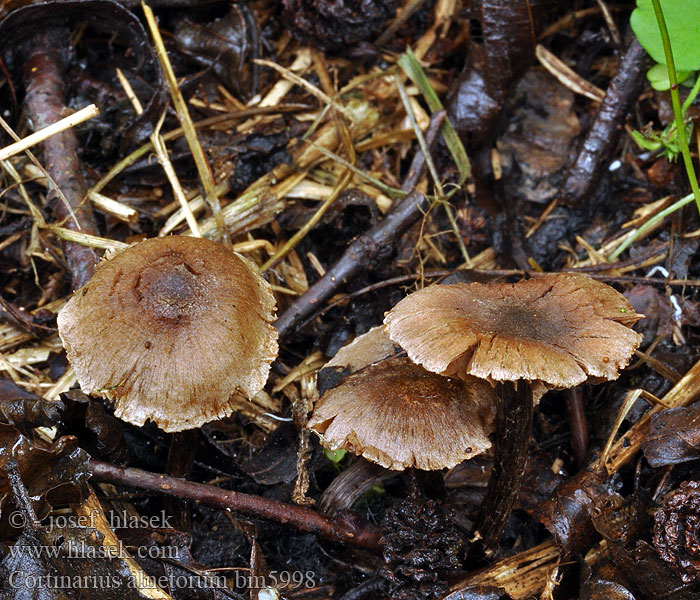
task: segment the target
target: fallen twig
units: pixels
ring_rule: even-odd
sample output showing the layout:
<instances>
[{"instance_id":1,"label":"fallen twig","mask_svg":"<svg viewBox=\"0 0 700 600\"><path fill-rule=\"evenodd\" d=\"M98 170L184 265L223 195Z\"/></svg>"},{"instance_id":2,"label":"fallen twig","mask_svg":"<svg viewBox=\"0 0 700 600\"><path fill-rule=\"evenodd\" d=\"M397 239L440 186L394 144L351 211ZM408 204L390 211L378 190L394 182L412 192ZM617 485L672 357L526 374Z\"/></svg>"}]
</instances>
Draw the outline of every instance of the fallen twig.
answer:
<instances>
[{"instance_id":1,"label":"fallen twig","mask_svg":"<svg viewBox=\"0 0 700 600\"><path fill-rule=\"evenodd\" d=\"M571 168L562 189L564 202L577 205L586 199L600 179L600 174L618 137L618 131L631 105L635 101L644 78L644 67L647 61L647 54L635 38L627 49L615 76L611 81L593 124L588 132L574 164Z\"/></svg>"},{"instance_id":2,"label":"fallen twig","mask_svg":"<svg viewBox=\"0 0 700 600\"><path fill-rule=\"evenodd\" d=\"M152 491L222 509L230 510L292 526L299 530L313 533L333 541L347 544L375 551L383 549L380 540L382 532L375 526L354 513L348 513L331 518L324 517L312 509L293 505L257 496L222 489L214 486L192 482L170 476L153 473L133 468L120 467L92 459L89 463L89 469L93 478L99 481Z\"/></svg>"},{"instance_id":3,"label":"fallen twig","mask_svg":"<svg viewBox=\"0 0 700 600\"><path fill-rule=\"evenodd\" d=\"M58 121L66 113L61 57L67 50L65 45L70 36L64 28L49 28L36 34L32 42L32 49L27 54L24 69L26 92L25 102L28 119L36 130L40 130ZM97 230L90 202L84 202L87 192L81 169L81 162L78 156L78 142L73 129L67 129L41 142L47 171L68 202L55 202L55 215L58 221L65 221L63 227L91 235L97 235ZM98 256L94 249L64 240L62 245L67 264L72 276L73 287L77 289L89 280L93 273Z\"/></svg>"},{"instance_id":4,"label":"fallen twig","mask_svg":"<svg viewBox=\"0 0 700 600\"><path fill-rule=\"evenodd\" d=\"M392 209L381 222L352 243L333 267L301 296L280 316L275 324L281 337L286 335L318 309L322 303L329 299L342 287L363 270L377 255L381 249L391 244L397 239L429 209L430 203L426 197L416 192L412 192ZM415 156L406 179L402 187L406 192L413 187L426 171L426 163L422 152L418 152ZM427 132L426 139L429 146L436 140L446 113L442 111L433 115Z\"/></svg>"}]
</instances>

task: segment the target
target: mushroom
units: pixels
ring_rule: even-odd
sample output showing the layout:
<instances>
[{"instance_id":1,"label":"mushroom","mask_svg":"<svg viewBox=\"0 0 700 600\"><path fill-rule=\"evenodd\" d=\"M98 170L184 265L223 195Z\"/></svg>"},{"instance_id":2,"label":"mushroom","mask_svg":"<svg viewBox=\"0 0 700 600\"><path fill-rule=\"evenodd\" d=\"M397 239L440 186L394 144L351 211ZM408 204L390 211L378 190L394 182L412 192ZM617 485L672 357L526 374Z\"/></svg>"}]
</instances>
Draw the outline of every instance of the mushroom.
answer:
<instances>
[{"instance_id":1,"label":"mushroom","mask_svg":"<svg viewBox=\"0 0 700 600\"><path fill-rule=\"evenodd\" d=\"M129 247L101 263L88 283L78 290L58 315L59 334L83 392L97 394L114 402L115 416L139 426L150 419L168 433L197 427L209 421L227 416L235 410L230 398L237 392L251 397L262 389L277 351L277 334L271 323L274 317L275 301L268 284L247 260L217 243L201 238L174 236L147 240Z\"/></svg>"},{"instance_id":2,"label":"mushroom","mask_svg":"<svg viewBox=\"0 0 700 600\"><path fill-rule=\"evenodd\" d=\"M490 448L489 434L492 430L495 411L495 402L491 386L477 378L461 379L444 377L427 371L404 356L385 359L348 376L344 381L324 394L315 408L307 426L319 435L324 446L331 450L345 449L392 470L415 468L423 470L437 470L453 466Z\"/></svg>"},{"instance_id":3,"label":"mushroom","mask_svg":"<svg viewBox=\"0 0 700 600\"><path fill-rule=\"evenodd\" d=\"M339 349L333 358L328 361L318 373L317 386L320 394L324 394L329 389L336 386L344 380L348 375L379 361L383 360L399 352L405 353L401 348L390 340L382 325L371 328L365 333L356 337L353 341Z\"/></svg>"},{"instance_id":4,"label":"mushroom","mask_svg":"<svg viewBox=\"0 0 700 600\"><path fill-rule=\"evenodd\" d=\"M410 358L432 372L461 377L478 377L495 385L499 399L496 429L495 461L486 497L477 520L478 531L487 549L495 549L515 499L524 470L535 402L547 389L566 389L586 381L597 382L616 379L641 341L641 336L629 328L640 318L626 299L613 288L584 276L572 274L550 274L513 284L485 284L475 283L432 286L407 296L386 315L385 326L391 339L407 351Z\"/></svg>"}]
</instances>

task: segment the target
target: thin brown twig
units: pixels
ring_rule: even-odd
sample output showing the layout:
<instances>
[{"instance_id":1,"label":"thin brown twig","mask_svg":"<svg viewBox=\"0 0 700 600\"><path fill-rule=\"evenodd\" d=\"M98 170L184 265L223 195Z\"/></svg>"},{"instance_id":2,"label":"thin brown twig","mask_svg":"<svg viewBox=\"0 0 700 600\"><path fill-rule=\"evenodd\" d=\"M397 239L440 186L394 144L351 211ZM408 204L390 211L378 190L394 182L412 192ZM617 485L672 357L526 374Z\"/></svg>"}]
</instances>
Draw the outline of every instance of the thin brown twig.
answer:
<instances>
[{"instance_id":1,"label":"thin brown twig","mask_svg":"<svg viewBox=\"0 0 700 600\"><path fill-rule=\"evenodd\" d=\"M241 513L291 526L299 530L313 533L330 540L378 552L383 547L380 542L381 530L355 513L350 513L332 518L327 518L308 508L288 504L262 497L222 489L217 487L133 468L120 467L93 459L89 463L89 469L94 480L151 491L217 508L236 511Z\"/></svg>"},{"instance_id":2,"label":"thin brown twig","mask_svg":"<svg viewBox=\"0 0 700 600\"><path fill-rule=\"evenodd\" d=\"M416 192L413 192L392 208L382 221L351 244L338 261L312 286L301 296L280 316L275 324L281 338L285 336L312 314L341 288L366 268L382 249L391 244L398 238L429 209L430 204L426 197ZM402 189L407 191L413 188L426 171L426 162L421 151L415 155ZM433 115L426 135L429 147L437 139L446 111L440 111Z\"/></svg>"}]
</instances>

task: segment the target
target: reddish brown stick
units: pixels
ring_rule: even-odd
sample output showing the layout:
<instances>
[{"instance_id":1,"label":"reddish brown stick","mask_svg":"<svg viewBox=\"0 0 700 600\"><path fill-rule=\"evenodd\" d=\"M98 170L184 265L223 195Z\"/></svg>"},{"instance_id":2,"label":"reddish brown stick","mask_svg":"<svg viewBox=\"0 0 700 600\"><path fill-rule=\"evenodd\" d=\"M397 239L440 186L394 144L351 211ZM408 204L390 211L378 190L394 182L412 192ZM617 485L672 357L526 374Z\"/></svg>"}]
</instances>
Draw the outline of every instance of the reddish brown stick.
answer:
<instances>
[{"instance_id":1,"label":"reddish brown stick","mask_svg":"<svg viewBox=\"0 0 700 600\"><path fill-rule=\"evenodd\" d=\"M327 518L308 508L288 504L252 495L222 489L214 486L192 482L185 480L132 468L125 468L95 460L90 460L89 468L93 478L99 481L152 491L203 504L211 507L230 510L288 525L302 531L310 532L333 541L351 545L375 551L381 551L383 547L379 540L383 533L377 527L353 513L346 513L347 517L339 516Z\"/></svg>"},{"instance_id":2,"label":"reddish brown stick","mask_svg":"<svg viewBox=\"0 0 700 600\"><path fill-rule=\"evenodd\" d=\"M323 304L359 274L367 270L380 252L393 244L430 209L430 201L424 196L414 191L395 205L383 220L353 242L346 250L342 256L328 271L281 314L275 324L281 339L290 334L308 318L322 308ZM410 191L425 173L426 162L422 152L418 151L414 158L403 186L404 191ZM445 111L439 111L433 115L425 137L429 148L437 140L440 129L445 117Z\"/></svg>"},{"instance_id":3,"label":"reddish brown stick","mask_svg":"<svg viewBox=\"0 0 700 600\"><path fill-rule=\"evenodd\" d=\"M593 124L588 132L574 164L570 169L563 187L563 200L568 203L579 206L588 198L600 181L600 176L609 159L610 154L616 143L624 120L631 105L637 99L644 77L649 55L634 38L620 62L617 73L610 83Z\"/></svg>"},{"instance_id":4,"label":"reddish brown stick","mask_svg":"<svg viewBox=\"0 0 700 600\"><path fill-rule=\"evenodd\" d=\"M24 73L26 92L25 104L29 121L35 131L52 124L66 116L65 97L62 68L62 59L69 51L66 41L71 38L66 28L54 27L37 32L31 41L31 49L26 54ZM78 142L73 129L68 129L47 139L42 144L44 165L70 206L52 190L50 197L54 203L54 213L57 220L70 229L96 235L97 229L90 204L85 201L87 190L82 173L81 161L78 156ZM94 249L70 242L62 242L65 258L72 277L73 286L76 290L89 280L93 273L98 257Z\"/></svg>"}]
</instances>

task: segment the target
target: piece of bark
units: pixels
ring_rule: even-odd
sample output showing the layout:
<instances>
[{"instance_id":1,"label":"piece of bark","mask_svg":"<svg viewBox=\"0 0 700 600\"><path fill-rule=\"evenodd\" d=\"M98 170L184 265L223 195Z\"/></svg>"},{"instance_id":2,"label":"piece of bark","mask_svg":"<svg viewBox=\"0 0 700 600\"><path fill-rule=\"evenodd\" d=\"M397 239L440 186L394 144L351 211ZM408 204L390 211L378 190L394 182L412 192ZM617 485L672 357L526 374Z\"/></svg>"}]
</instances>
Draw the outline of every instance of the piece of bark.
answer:
<instances>
[{"instance_id":1,"label":"piece of bark","mask_svg":"<svg viewBox=\"0 0 700 600\"><path fill-rule=\"evenodd\" d=\"M552 534L565 557L573 557L589 548L593 540L595 532L590 516L590 511L593 506L594 499L607 489L604 485L604 475L590 470L584 470L558 487L547 501L542 503L536 513L536 517Z\"/></svg>"}]
</instances>

